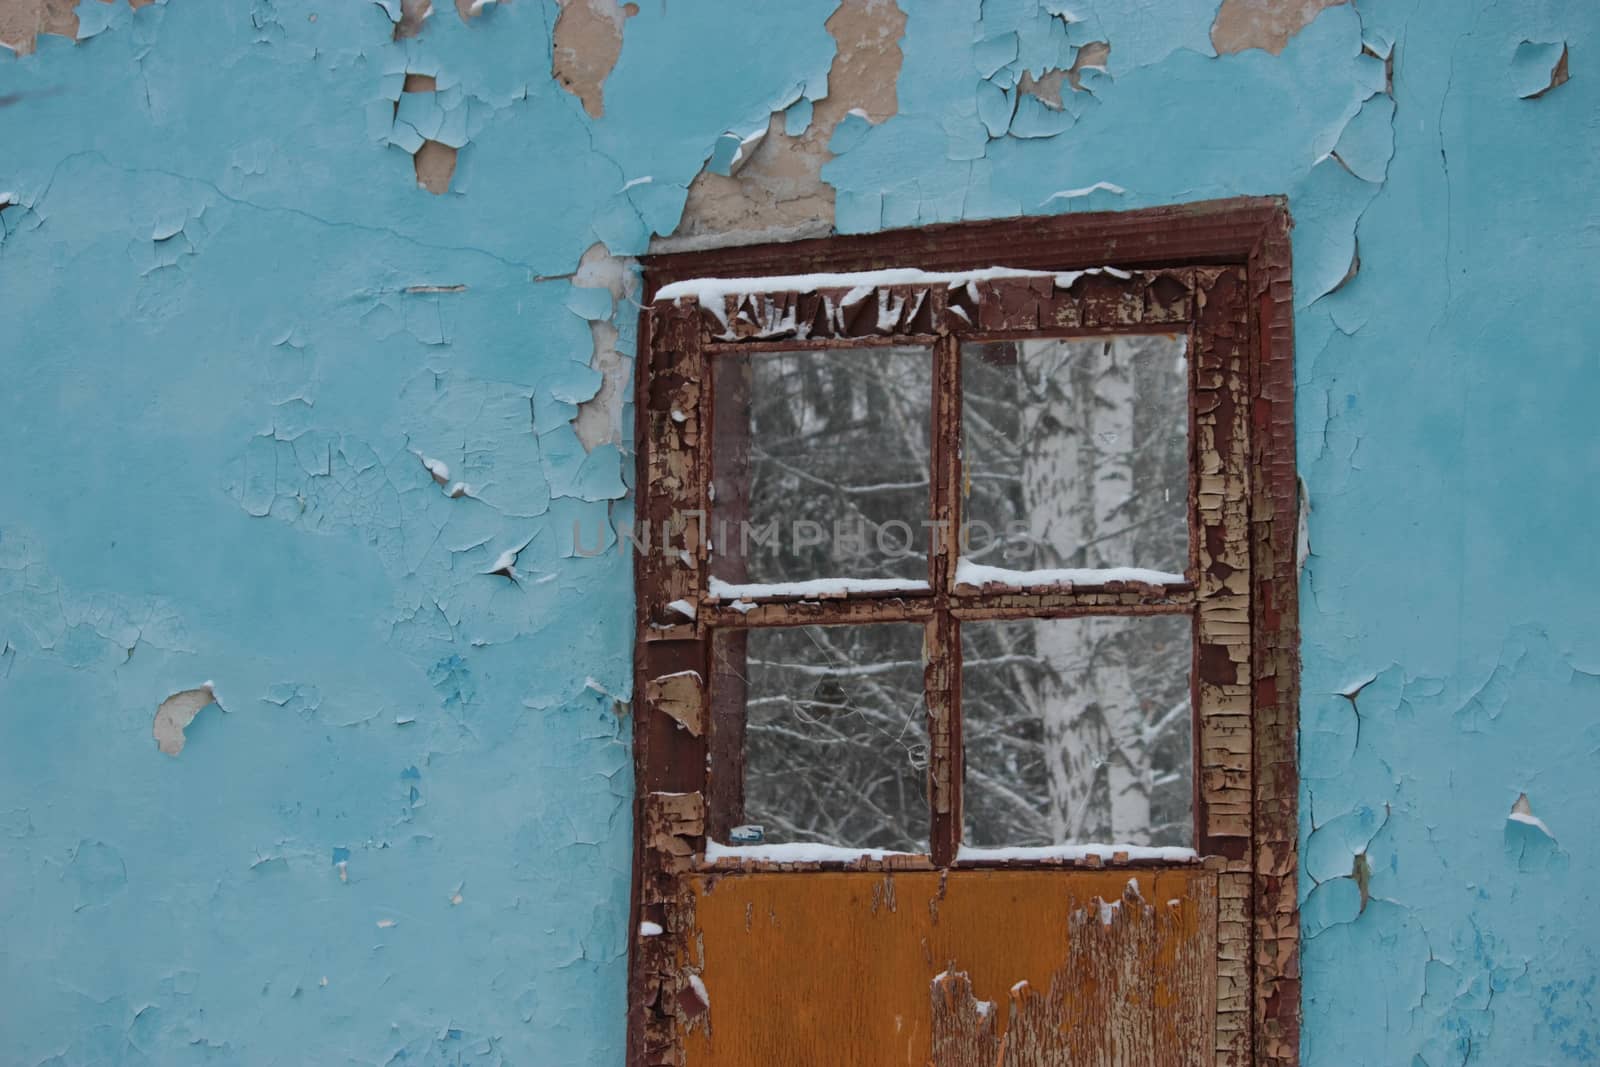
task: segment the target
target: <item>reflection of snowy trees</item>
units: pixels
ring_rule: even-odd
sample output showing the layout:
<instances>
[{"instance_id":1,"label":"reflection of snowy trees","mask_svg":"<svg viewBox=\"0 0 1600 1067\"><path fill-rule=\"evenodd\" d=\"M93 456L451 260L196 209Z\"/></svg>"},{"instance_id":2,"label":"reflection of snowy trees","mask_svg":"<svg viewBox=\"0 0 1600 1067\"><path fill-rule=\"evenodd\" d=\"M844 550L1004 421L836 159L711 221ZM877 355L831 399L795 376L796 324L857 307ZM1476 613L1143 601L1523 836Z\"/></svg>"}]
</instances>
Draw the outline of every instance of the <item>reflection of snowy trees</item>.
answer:
<instances>
[{"instance_id":1,"label":"reflection of snowy trees","mask_svg":"<svg viewBox=\"0 0 1600 1067\"><path fill-rule=\"evenodd\" d=\"M1113 840L1134 843L1189 843L1192 782L1188 682L1191 643L1188 617L1107 617L974 623L962 626L966 840L981 845ZM1014 568L1140 566L1181 572L1187 563L1187 384L1180 337L1121 337L968 345L963 353L965 517L994 531L1027 529L1028 538L976 538L968 554L981 561ZM921 578L926 557L891 559L877 551L872 531L897 519L919 531L928 512L929 354L916 349L871 349L717 358L716 508L737 521L813 519L831 533L822 545L737 556L738 545L717 544L713 573L732 581L793 581L824 576ZM764 825L768 841L803 840L918 850L927 844L926 757L920 626L904 624L754 630L740 661L719 664L747 678L746 821ZM863 525L868 535L835 551L834 524Z\"/></svg>"}]
</instances>

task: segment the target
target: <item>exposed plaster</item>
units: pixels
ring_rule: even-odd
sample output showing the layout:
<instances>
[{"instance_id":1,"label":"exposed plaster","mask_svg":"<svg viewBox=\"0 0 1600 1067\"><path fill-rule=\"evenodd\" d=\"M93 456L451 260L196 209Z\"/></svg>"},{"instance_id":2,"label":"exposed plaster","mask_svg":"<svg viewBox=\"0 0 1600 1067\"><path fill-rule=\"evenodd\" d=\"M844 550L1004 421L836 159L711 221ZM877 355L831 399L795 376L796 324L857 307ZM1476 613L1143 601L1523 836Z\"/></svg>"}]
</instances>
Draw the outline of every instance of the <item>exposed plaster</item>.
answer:
<instances>
[{"instance_id":1,"label":"exposed plaster","mask_svg":"<svg viewBox=\"0 0 1600 1067\"><path fill-rule=\"evenodd\" d=\"M156 711L153 723L153 735L160 751L176 758L183 750L186 743L186 729L202 709L215 704L220 708L212 683L207 682L197 687L177 692L163 700Z\"/></svg>"},{"instance_id":2,"label":"exposed plaster","mask_svg":"<svg viewBox=\"0 0 1600 1067\"><path fill-rule=\"evenodd\" d=\"M0 0L0 45L11 50L20 56L31 54L35 49L37 36L43 34L57 35L71 39L77 37L78 19L74 9L77 0Z\"/></svg>"},{"instance_id":3,"label":"exposed plaster","mask_svg":"<svg viewBox=\"0 0 1600 1067\"><path fill-rule=\"evenodd\" d=\"M637 266L634 260L612 256L602 243L596 243L586 250L571 282L577 288L600 290L609 295L609 303L588 319L593 341L593 352L589 366L601 376L599 388L591 398L578 403L573 429L586 452L605 444L623 447L632 435L623 424L623 410L632 381L633 360L619 349L619 331L615 321L617 315L631 315L638 286Z\"/></svg>"},{"instance_id":4,"label":"exposed plaster","mask_svg":"<svg viewBox=\"0 0 1600 1067\"><path fill-rule=\"evenodd\" d=\"M1071 65L1065 68L1048 68L1038 79L1028 70L1023 71L1017 83L1018 90L1033 97L1053 110L1061 110L1063 106L1062 87L1064 82L1074 92L1085 91L1082 80L1083 72L1087 70L1104 70L1110 54L1110 44L1104 41L1091 41L1078 48Z\"/></svg>"},{"instance_id":5,"label":"exposed plaster","mask_svg":"<svg viewBox=\"0 0 1600 1067\"><path fill-rule=\"evenodd\" d=\"M419 186L434 194L443 194L449 190L450 181L455 169L458 149L436 141L425 140L413 157Z\"/></svg>"},{"instance_id":6,"label":"exposed plaster","mask_svg":"<svg viewBox=\"0 0 1600 1067\"><path fill-rule=\"evenodd\" d=\"M394 26L394 40L402 40L420 34L427 19L434 14L431 0L398 0L399 13ZM395 0L373 0L387 6L392 5Z\"/></svg>"},{"instance_id":7,"label":"exposed plaster","mask_svg":"<svg viewBox=\"0 0 1600 1067\"><path fill-rule=\"evenodd\" d=\"M843 0L825 24L837 47L826 81L826 95L814 100L802 95L789 104L810 112L805 129L792 133L787 110L773 111L765 128L745 139L736 157L737 171L718 175L709 164L693 179L680 222L671 237L652 242L654 252L764 239L789 238L828 232L833 224L835 190L820 177L823 166L835 156L829 145L838 127L851 115L866 123L881 124L898 112L896 85L904 57L899 45L908 18L893 0Z\"/></svg>"},{"instance_id":8,"label":"exposed plaster","mask_svg":"<svg viewBox=\"0 0 1600 1067\"><path fill-rule=\"evenodd\" d=\"M1261 49L1273 55L1281 54L1291 38L1311 23L1326 8L1343 4L1347 0L1223 0L1211 29L1211 41L1218 54L1238 53L1251 49Z\"/></svg>"},{"instance_id":9,"label":"exposed plaster","mask_svg":"<svg viewBox=\"0 0 1600 1067\"><path fill-rule=\"evenodd\" d=\"M79 36L81 23L77 7L79 0L0 0L0 48L9 49L19 56L31 54L37 46L36 40L38 35L54 35L76 40ZM157 2L157 0L128 0L128 6L135 10ZM116 5L121 0L90 0L105 5Z\"/></svg>"},{"instance_id":10,"label":"exposed plaster","mask_svg":"<svg viewBox=\"0 0 1600 1067\"><path fill-rule=\"evenodd\" d=\"M1514 803L1509 816L1509 820L1532 827L1553 841L1555 836L1544 821L1534 814L1531 804L1526 793L1520 793Z\"/></svg>"},{"instance_id":11,"label":"exposed plaster","mask_svg":"<svg viewBox=\"0 0 1600 1067\"><path fill-rule=\"evenodd\" d=\"M446 125L464 127L464 123L450 123L451 111L439 105L439 82L434 75L407 71L401 85L401 94L395 103L395 133L391 133L391 141L411 150L418 186L437 195L448 192L457 161L458 145L432 139L436 136L449 136L445 133Z\"/></svg>"},{"instance_id":12,"label":"exposed plaster","mask_svg":"<svg viewBox=\"0 0 1600 1067\"><path fill-rule=\"evenodd\" d=\"M625 20L639 14L638 4L630 2L620 4L615 0L559 0L560 10L552 31L552 75L562 87L580 99L587 114L593 119L604 115L604 84L614 67L621 52Z\"/></svg>"}]
</instances>

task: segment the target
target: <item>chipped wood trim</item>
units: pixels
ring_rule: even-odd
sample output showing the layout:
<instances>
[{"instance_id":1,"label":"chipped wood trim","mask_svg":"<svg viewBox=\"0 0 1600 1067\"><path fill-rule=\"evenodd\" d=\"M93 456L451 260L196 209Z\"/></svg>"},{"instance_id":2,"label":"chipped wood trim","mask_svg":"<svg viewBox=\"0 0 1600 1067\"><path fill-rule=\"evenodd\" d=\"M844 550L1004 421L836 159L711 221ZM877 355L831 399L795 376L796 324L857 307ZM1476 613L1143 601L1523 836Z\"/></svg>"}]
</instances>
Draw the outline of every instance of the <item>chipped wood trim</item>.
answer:
<instances>
[{"instance_id":1,"label":"chipped wood trim","mask_svg":"<svg viewBox=\"0 0 1600 1067\"><path fill-rule=\"evenodd\" d=\"M875 622L924 622L933 616L937 605L930 595L919 597L862 597L815 599L763 600L753 602L748 608L732 606L729 602L711 602L702 607L701 613L708 625L730 628L751 628L775 626L822 625Z\"/></svg>"},{"instance_id":2,"label":"chipped wood trim","mask_svg":"<svg viewBox=\"0 0 1600 1067\"><path fill-rule=\"evenodd\" d=\"M641 516L689 547L679 558L638 557L636 673L644 710L634 728L637 783L634 915L664 926L660 938L635 937L630 966L630 1065L681 1064L686 1029L706 1024L682 989L704 949L684 942L694 904L683 888L689 870L730 877L766 871L840 870L840 865L703 861L706 825L726 829L707 755L727 764L703 691L700 735L666 679L691 671L711 681L711 635L756 627L894 621L922 623L928 642L932 855L857 861L848 869L962 872L981 865L953 863L959 832L959 621L980 619L1193 612L1195 619L1197 841L1216 877L1215 950L1210 967L1184 962L1212 984L1215 1009L1203 1029L1220 1065L1289 1067L1298 1062L1299 1004L1295 734L1298 696L1291 288L1287 209L1278 198L1254 198L1144 211L1014 220L647 258L646 292L685 278L916 266L926 270L972 269L990 264L1062 272L1110 263L1129 273L1083 275L1062 287L1049 277L993 280L974 287L886 286L846 309L843 291L744 294L713 310L690 299L647 307L641 317L637 433ZM954 553L930 553L929 594L762 601L747 610L704 597L713 365L720 353L915 344L934 347L937 379L931 495L935 517L957 515L960 341L1141 331L1163 326L1188 333L1197 364L1191 387L1191 557L1187 584L1036 590L955 588ZM660 795L693 796L699 819L677 817L664 836ZM1015 865L1038 869L1149 866L1113 859ZM677 598L699 606L693 621L663 609Z\"/></svg>"},{"instance_id":3,"label":"chipped wood trim","mask_svg":"<svg viewBox=\"0 0 1600 1067\"><path fill-rule=\"evenodd\" d=\"M1254 951L1252 956L1257 1066L1294 1067L1299 1061L1301 1008L1298 895L1298 767L1296 753L1299 701L1298 572L1294 562L1298 510L1294 423L1293 302L1288 211L1282 209L1263 221L1249 259L1250 294L1254 303L1251 396L1252 453L1251 546L1255 588L1252 603L1252 704L1255 717L1254 778L1255 782Z\"/></svg>"},{"instance_id":4,"label":"chipped wood trim","mask_svg":"<svg viewBox=\"0 0 1600 1067\"><path fill-rule=\"evenodd\" d=\"M962 270L1002 261L1006 266L1024 269L1069 270L1112 264L1125 268L1250 263L1263 233L1287 218L1287 200L1282 197L1241 197L1121 212L1098 212L946 224L874 234L817 238L782 244L755 245L644 257L647 302L661 285L701 276L752 276L806 272L866 270L912 265L927 270Z\"/></svg>"},{"instance_id":5,"label":"chipped wood trim","mask_svg":"<svg viewBox=\"0 0 1600 1067\"><path fill-rule=\"evenodd\" d=\"M939 281L869 285L829 285L806 290L727 292L703 305L695 295L654 302L651 306L698 322L703 352L803 350L856 347L855 341L937 349L948 337L1001 338L1084 335L1105 332L1151 331L1162 326L1183 330L1195 315L1193 296L1198 277L1193 269L1132 270L1100 268L948 284Z\"/></svg>"}]
</instances>

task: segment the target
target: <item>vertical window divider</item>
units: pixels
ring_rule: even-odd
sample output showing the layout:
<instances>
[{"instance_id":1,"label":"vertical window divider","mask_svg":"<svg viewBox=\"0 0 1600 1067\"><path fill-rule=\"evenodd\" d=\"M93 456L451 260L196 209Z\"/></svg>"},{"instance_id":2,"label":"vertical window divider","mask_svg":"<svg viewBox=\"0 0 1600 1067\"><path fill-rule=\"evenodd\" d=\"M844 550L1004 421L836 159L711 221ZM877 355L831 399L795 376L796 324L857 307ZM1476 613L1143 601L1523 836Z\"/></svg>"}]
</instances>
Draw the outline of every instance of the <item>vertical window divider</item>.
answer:
<instances>
[{"instance_id":1,"label":"vertical window divider","mask_svg":"<svg viewBox=\"0 0 1600 1067\"><path fill-rule=\"evenodd\" d=\"M960 342L956 334L944 333L934 344L931 501L933 526L929 549L930 582L934 592L934 615L926 632L925 686L929 739L930 848L934 864L943 867L953 865L960 844L963 772L960 696L960 648L958 626L950 608L960 550L961 496L960 416L961 412Z\"/></svg>"}]
</instances>

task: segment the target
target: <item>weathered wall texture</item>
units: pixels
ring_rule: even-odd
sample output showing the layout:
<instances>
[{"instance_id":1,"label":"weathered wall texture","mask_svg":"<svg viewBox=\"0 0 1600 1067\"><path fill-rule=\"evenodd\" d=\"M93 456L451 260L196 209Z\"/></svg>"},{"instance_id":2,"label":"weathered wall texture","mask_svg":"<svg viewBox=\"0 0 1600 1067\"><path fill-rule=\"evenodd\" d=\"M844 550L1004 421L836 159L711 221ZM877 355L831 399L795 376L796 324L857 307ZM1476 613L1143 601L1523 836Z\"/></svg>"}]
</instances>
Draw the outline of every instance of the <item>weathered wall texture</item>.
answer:
<instances>
[{"instance_id":1,"label":"weathered wall texture","mask_svg":"<svg viewBox=\"0 0 1600 1067\"><path fill-rule=\"evenodd\" d=\"M15 1063L607 1063L621 1058L628 884L630 560L587 553L629 521L632 264L656 234L701 241L1286 192L1295 216L1300 463L1310 505L1303 596L1304 1051L1306 1064L1580 1064L1600 1057L1594 886L1600 873L1600 650L1593 554L1600 216L1600 13L1554 0L1113 3L1109 0L734 4L249 2L0 0L0 141L0 456L0 1001L0 1049Z\"/></svg>"}]
</instances>

